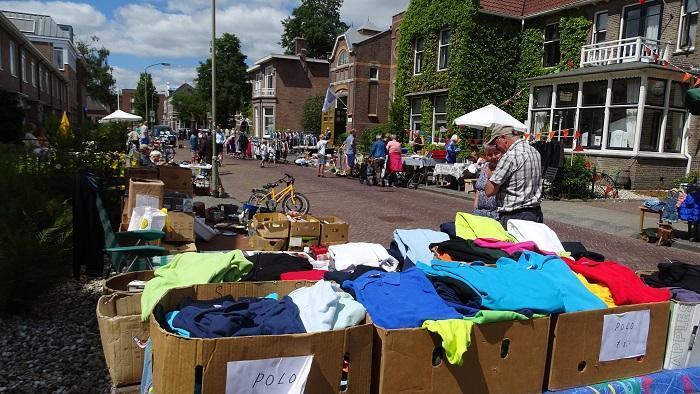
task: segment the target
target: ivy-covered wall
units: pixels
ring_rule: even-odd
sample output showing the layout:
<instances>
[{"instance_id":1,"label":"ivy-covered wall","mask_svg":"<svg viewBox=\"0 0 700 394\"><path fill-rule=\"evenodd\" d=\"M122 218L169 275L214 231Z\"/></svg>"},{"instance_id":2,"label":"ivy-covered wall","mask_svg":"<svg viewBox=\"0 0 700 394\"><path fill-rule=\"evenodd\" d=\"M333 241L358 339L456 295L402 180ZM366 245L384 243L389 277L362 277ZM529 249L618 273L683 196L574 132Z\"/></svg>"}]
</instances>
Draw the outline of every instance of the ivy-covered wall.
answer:
<instances>
[{"instance_id":1,"label":"ivy-covered wall","mask_svg":"<svg viewBox=\"0 0 700 394\"><path fill-rule=\"evenodd\" d=\"M442 89L449 89L447 100L447 124L451 125L455 118L465 113L491 103L499 105L527 86L524 79L578 66L581 46L585 44L591 21L583 17L562 17L560 23L560 43L562 59L558 67L542 68L543 42L541 21L526 21L526 28L521 30L521 21L478 13L478 0L411 0L400 26L397 56L396 108L403 108L403 125L408 128L410 121L410 103L404 94ZM450 53L448 71L437 71L439 32L445 28L451 28ZM502 107L519 119L527 118L528 89L519 97ZM416 38L424 38L423 69L421 75L413 75L413 44ZM432 122L432 105L422 99L421 108L422 129L429 130ZM426 108L431 110L429 117L425 112Z\"/></svg>"}]
</instances>

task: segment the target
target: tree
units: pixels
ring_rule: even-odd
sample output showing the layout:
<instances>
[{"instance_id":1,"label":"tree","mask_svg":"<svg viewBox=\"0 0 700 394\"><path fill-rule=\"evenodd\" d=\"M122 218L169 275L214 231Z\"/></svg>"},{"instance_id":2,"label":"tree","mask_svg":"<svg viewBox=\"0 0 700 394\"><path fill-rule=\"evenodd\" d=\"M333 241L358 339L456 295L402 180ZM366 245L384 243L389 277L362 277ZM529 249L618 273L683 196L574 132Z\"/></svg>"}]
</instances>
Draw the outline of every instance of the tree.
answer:
<instances>
[{"instance_id":1,"label":"tree","mask_svg":"<svg viewBox=\"0 0 700 394\"><path fill-rule=\"evenodd\" d=\"M157 113L159 101L156 89L153 83L151 74L141 73L138 84L137 84L133 107L136 114L140 116L145 120L150 120L148 116L145 112L146 108L145 95L147 95L148 103L148 112Z\"/></svg>"},{"instance_id":2,"label":"tree","mask_svg":"<svg viewBox=\"0 0 700 394\"><path fill-rule=\"evenodd\" d=\"M295 48L295 37L303 37L306 42L307 56L317 58L327 58L333 47L336 37L349 27L340 20L340 9L344 0L302 0L302 4L294 9L291 16L282 21L284 30L279 44L285 49L287 54L294 54Z\"/></svg>"},{"instance_id":3,"label":"tree","mask_svg":"<svg viewBox=\"0 0 700 394\"><path fill-rule=\"evenodd\" d=\"M237 111L243 111L251 99L251 88L247 71L246 56L242 54L240 41L234 34L224 33L221 37L216 39L216 65L217 69L216 82L217 100L216 111L216 124L225 127L233 127L235 122L234 116ZM196 88L201 97L205 99L210 109L211 105L211 59L207 59L206 62L200 62L197 71Z\"/></svg>"},{"instance_id":4,"label":"tree","mask_svg":"<svg viewBox=\"0 0 700 394\"><path fill-rule=\"evenodd\" d=\"M180 119L186 122L204 124L206 121L208 109L206 100L196 90L194 91L179 92L172 97L172 103L175 111L177 112Z\"/></svg>"},{"instance_id":5,"label":"tree","mask_svg":"<svg viewBox=\"0 0 700 394\"><path fill-rule=\"evenodd\" d=\"M102 103L111 107L115 107L117 98L113 91L116 82L111 73L111 68L108 63L108 58L111 52L103 46L98 48L99 38L93 35L89 42L77 41L77 50L83 58L86 64L87 74L87 88L88 94Z\"/></svg>"},{"instance_id":6,"label":"tree","mask_svg":"<svg viewBox=\"0 0 700 394\"><path fill-rule=\"evenodd\" d=\"M325 100L324 96L315 96L307 99L303 106L302 121L302 126L305 131L309 131L318 134L321 130L321 117L324 101Z\"/></svg>"}]
</instances>

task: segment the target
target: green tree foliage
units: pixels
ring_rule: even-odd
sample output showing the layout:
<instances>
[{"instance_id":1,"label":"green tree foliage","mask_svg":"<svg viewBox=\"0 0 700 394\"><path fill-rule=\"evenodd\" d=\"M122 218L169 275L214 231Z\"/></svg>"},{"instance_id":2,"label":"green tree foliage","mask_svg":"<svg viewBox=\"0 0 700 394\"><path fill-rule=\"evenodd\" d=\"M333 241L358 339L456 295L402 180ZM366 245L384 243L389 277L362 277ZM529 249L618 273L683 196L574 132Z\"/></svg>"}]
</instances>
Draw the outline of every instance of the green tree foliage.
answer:
<instances>
[{"instance_id":1,"label":"green tree foliage","mask_svg":"<svg viewBox=\"0 0 700 394\"><path fill-rule=\"evenodd\" d=\"M111 68L108 63L108 58L110 54L109 50L103 46L99 46L99 38L93 35L89 41L77 41L77 48L78 51L85 61L87 70L87 90L90 96L98 100L104 104L112 107L116 106L116 95L112 92L116 82L111 73Z\"/></svg>"},{"instance_id":2,"label":"green tree foliage","mask_svg":"<svg viewBox=\"0 0 700 394\"><path fill-rule=\"evenodd\" d=\"M552 186L552 191L554 195L569 198L587 198L591 197L593 177L593 172L586 163L588 159L582 155L574 155L574 157L566 156L564 162L564 166L558 173Z\"/></svg>"},{"instance_id":3,"label":"green tree foliage","mask_svg":"<svg viewBox=\"0 0 700 394\"><path fill-rule=\"evenodd\" d=\"M302 118L302 127L307 131L311 131L317 134L321 132L321 117L324 100L324 96L316 96L308 99L304 104Z\"/></svg>"},{"instance_id":4,"label":"green tree foliage","mask_svg":"<svg viewBox=\"0 0 700 394\"><path fill-rule=\"evenodd\" d=\"M153 83L151 74L141 73L139 79L136 89L133 108L134 108L136 114L140 116L145 120L149 119L148 114L145 113L146 109L146 98L148 101L148 113L152 111L157 114L157 111L159 102L156 89Z\"/></svg>"},{"instance_id":5,"label":"green tree foliage","mask_svg":"<svg viewBox=\"0 0 700 394\"><path fill-rule=\"evenodd\" d=\"M340 20L340 9L344 0L302 0L300 5L293 10L291 16L282 21L284 30L281 39L280 44L285 50L287 54L294 54L295 49L294 38L303 37L306 42L307 56L317 58L327 58L333 47L336 37L349 27Z\"/></svg>"},{"instance_id":6,"label":"green tree foliage","mask_svg":"<svg viewBox=\"0 0 700 394\"><path fill-rule=\"evenodd\" d=\"M399 133L403 130L404 126L404 117L406 110L404 107L405 100L395 100L390 104L389 113L389 123L388 123L391 133Z\"/></svg>"},{"instance_id":7,"label":"green tree foliage","mask_svg":"<svg viewBox=\"0 0 700 394\"><path fill-rule=\"evenodd\" d=\"M24 119L24 111L19 106L16 94L10 93L4 90L0 90L0 113L0 138L0 142L17 142L23 138L22 124Z\"/></svg>"},{"instance_id":8,"label":"green tree foliage","mask_svg":"<svg viewBox=\"0 0 700 394\"><path fill-rule=\"evenodd\" d=\"M206 121L208 109L207 102L196 89L192 91L179 92L172 97L172 104L180 119L186 122L204 124Z\"/></svg>"},{"instance_id":9,"label":"green tree foliage","mask_svg":"<svg viewBox=\"0 0 700 394\"><path fill-rule=\"evenodd\" d=\"M250 101L251 89L245 61L247 57L241 51L241 45L238 37L230 33L224 33L221 37L216 39L216 89L217 93L216 118L216 123L223 127L234 127L234 116L237 111L244 111ZM211 58L199 63L197 70L196 88L201 97L208 103L208 108L211 108Z\"/></svg>"}]
</instances>

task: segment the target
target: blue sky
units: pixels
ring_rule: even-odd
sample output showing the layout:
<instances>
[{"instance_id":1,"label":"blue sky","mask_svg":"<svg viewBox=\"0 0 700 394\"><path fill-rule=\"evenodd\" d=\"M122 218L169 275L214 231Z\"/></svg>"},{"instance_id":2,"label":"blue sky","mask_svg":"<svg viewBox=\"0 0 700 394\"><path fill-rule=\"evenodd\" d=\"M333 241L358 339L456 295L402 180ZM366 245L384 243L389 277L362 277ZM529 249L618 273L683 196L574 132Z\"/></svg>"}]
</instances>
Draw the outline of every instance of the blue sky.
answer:
<instances>
[{"instance_id":1,"label":"blue sky","mask_svg":"<svg viewBox=\"0 0 700 394\"><path fill-rule=\"evenodd\" d=\"M82 1L13 0L0 2L0 9L50 15L59 23L72 25L78 37L85 39L95 34L111 52L110 63L120 88L133 88L143 67L158 62L172 63L171 67L155 67L150 69L158 90L165 90L167 84L173 89L185 82L191 83L195 76L197 64L209 55L211 0L104 0ZM278 44L282 30L281 22L301 0L217 0L217 35L230 31L241 39L243 52L247 55L249 64L270 53L279 53L283 51ZM405 9L410 0L346 0L340 12L345 23L363 24L371 14L371 21L381 27L389 27L392 15Z\"/></svg>"}]
</instances>

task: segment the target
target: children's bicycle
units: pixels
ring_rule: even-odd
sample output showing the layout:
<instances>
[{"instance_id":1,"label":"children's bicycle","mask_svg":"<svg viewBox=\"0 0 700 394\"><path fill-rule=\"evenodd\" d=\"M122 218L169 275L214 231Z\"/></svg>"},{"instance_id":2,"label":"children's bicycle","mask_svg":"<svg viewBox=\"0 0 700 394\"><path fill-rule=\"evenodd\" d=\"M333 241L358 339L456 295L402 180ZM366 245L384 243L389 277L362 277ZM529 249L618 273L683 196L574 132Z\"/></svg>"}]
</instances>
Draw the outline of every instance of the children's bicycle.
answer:
<instances>
[{"instance_id":1,"label":"children's bicycle","mask_svg":"<svg viewBox=\"0 0 700 394\"><path fill-rule=\"evenodd\" d=\"M297 212L301 214L308 214L310 207L309 199L301 193L296 192L294 185L295 178L286 173L284 177L275 182L269 183L258 189L253 189L250 197L248 203L257 207L263 207L271 211L276 211L280 203L284 213ZM279 192L276 192L275 188L282 183L286 183L286 187Z\"/></svg>"}]
</instances>

